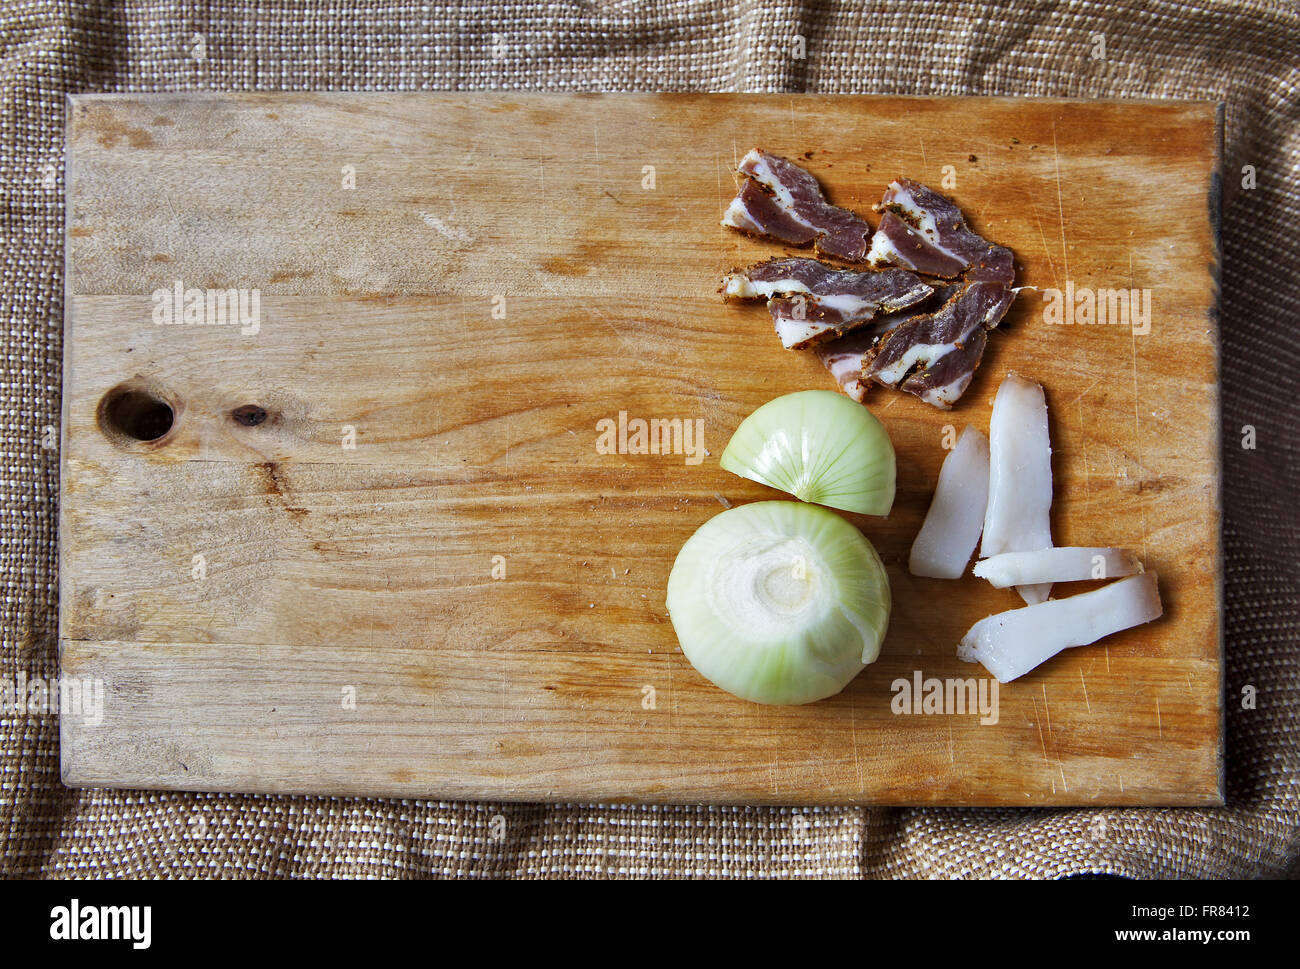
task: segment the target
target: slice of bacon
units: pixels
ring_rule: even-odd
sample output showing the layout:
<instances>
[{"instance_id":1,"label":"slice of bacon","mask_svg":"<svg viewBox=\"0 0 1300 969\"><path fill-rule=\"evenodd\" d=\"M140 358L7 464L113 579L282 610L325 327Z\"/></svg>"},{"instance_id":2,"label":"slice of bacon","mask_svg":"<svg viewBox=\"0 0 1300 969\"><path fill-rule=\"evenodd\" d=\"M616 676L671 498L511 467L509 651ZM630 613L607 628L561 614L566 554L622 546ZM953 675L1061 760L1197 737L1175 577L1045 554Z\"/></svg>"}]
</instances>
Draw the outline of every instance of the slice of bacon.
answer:
<instances>
[{"instance_id":1,"label":"slice of bacon","mask_svg":"<svg viewBox=\"0 0 1300 969\"><path fill-rule=\"evenodd\" d=\"M820 360L837 382L843 392L858 402L864 401L870 384L864 377L864 358L887 333L909 322L932 314L935 306L942 306L960 292L960 287L953 285L939 286L930 298L909 308L879 317L867 325L838 338L821 343L813 347Z\"/></svg>"},{"instance_id":2,"label":"slice of bacon","mask_svg":"<svg viewBox=\"0 0 1300 969\"><path fill-rule=\"evenodd\" d=\"M990 243L969 229L959 209L951 200L920 183L905 177L890 183L878 208L884 213L868 255L868 261L875 266L895 265L938 277L951 278L985 263L986 280L1011 283L1014 277L1009 251ZM993 256L990 251L1000 249L1007 256Z\"/></svg>"},{"instance_id":3,"label":"slice of bacon","mask_svg":"<svg viewBox=\"0 0 1300 969\"><path fill-rule=\"evenodd\" d=\"M932 313L918 315L888 333L870 349L863 362L863 379L906 391L941 409L949 409L965 392L981 360L987 339L986 331L997 325L1009 306L1013 295L1009 287L1001 283L973 282L959 290L958 294Z\"/></svg>"},{"instance_id":4,"label":"slice of bacon","mask_svg":"<svg viewBox=\"0 0 1300 969\"><path fill-rule=\"evenodd\" d=\"M931 296L933 288L911 272L899 269L865 272L837 268L812 259L794 257L774 259L724 276L721 290L725 298L766 299L776 331L786 349L803 349L843 335L879 317L919 304Z\"/></svg>"},{"instance_id":5,"label":"slice of bacon","mask_svg":"<svg viewBox=\"0 0 1300 969\"><path fill-rule=\"evenodd\" d=\"M843 392L856 401L863 402L870 384L863 379L863 357L880 336L875 326L861 329L839 338L818 345L813 348L823 364L837 382Z\"/></svg>"},{"instance_id":6,"label":"slice of bacon","mask_svg":"<svg viewBox=\"0 0 1300 969\"><path fill-rule=\"evenodd\" d=\"M912 393L939 409L949 409L967 388L980 361L986 341L980 304L968 287L933 313L918 315L884 336L868 353L863 364L863 378Z\"/></svg>"},{"instance_id":7,"label":"slice of bacon","mask_svg":"<svg viewBox=\"0 0 1300 969\"><path fill-rule=\"evenodd\" d=\"M967 227L958 207L945 197L910 178L892 182L882 199L883 216L868 259L875 266L895 265L931 275L950 277L961 275L959 292L931 314L919 315L888 333L868 350L864 358L862 379L910 392L939 409L949 409L966 391L980 362L987 340L987 331L999 325L1014 298L1014 264L1011 250L988 242Z\"/></svg>"},{"instance_id":8,"label":"slice of bacon","mask_svg":"<svg viewBox=\"0 0 1300 969\"><path fill-rule=\"evenodd\" d=\"M816 252L851 262L862 262L867 256L870 226L853 212L829 204L814 176L789 160L753 148L744 156L737 170L743 179L739 192L726 211L720 224L753 235L764 235L798 245L813 243Z\"/></svg>"}]
</instances>

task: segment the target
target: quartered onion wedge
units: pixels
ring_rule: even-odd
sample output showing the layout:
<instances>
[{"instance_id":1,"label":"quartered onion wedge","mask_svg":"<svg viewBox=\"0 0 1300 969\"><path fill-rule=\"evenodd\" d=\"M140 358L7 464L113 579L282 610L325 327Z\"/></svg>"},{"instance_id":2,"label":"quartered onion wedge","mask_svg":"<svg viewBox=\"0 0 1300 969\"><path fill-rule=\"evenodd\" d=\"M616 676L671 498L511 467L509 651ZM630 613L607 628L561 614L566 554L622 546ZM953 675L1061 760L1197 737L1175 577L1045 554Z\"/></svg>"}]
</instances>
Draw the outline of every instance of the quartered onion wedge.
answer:
<instances>
[{"instance_id":1,"label":"quartered onion wedge","mask_svg":"<svg viewBox=\"0 0 1300 969\"><path fill-rule=\"evenodd\" d=\"M883 516L889 514L895 495L895 453L884 426L861 404L832 391L813 390L784 395L756 409L737 429L720 458L721 468L791 494L804 501L867 515Z\"/></svg>"},{"instance_id":2,"label":"quartered onion wedge","mask_svg":"<svg viewBox=\"0 0 1300 969\"><path fill-rule=\"evenodd\" d=\"M763 704L804 704L837 694L868 664L877 659L890 617L890 591L886 572L873 546L852 524L825 508L789 501L767 501L744 505L722 512L702 525L679 551L667 585L667 608L682 649L693 666L712 683L744 699Z\"/></svg>"}]
</instances>

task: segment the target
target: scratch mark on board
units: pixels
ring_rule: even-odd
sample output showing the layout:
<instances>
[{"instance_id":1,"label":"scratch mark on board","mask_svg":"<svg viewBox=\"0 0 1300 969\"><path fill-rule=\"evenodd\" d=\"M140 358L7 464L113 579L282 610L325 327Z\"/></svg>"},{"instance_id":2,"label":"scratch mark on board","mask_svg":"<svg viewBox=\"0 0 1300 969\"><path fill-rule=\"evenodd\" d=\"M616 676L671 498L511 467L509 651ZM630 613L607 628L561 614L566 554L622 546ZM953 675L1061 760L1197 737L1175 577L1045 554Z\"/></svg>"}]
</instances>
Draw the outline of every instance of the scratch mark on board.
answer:
<instances>
[{"instance_id":1,"label":"scratch mark on board","mask_svg":"<svg viewBox=\"0 0 1300 969\"><path fill-rule=\"evenodd\" d=\"M1031 702L1035 712L1035 719L1040 738L1040 743L1045 762L1050 763L1050 758L1048 754L1041 722L1038 717L1037 712L1037 704L1035 699L1031 697Z\"/></svg>"},{"instance_id":2,"label":"scratch mark on board","mask_svg":"<svg viewBox=\"0 0 1300 969\"><path fill-rule=\"evenodd\" d=\"M1050 253L1050 248L1046 240L1045 233L1042 222L1036 207L1030 199L1026 199L1034 213L1036 222L1040 231L1040 237L1042 240L1044 254L1049 263L1049 268L1052 274L1054 288L1061 289L1055 268L1053 260Z\"/></svg>"},{"instance_id":3,"label":"scratch mark on board","mask_svg":"<svg viewBox=\"0 0 1300 969\"><path fill-rule=\"evenodd\" d=\"M429 212L420 211L419 215L424 223L452 242L462 245L467 245L473 242L473 237L468 233L454 224L450 224Z\"/></svg>"},{"instance_id":4,"label":"scratch mark on board","mask_svg":"<svg viewBox=\"0 0 1300 969\"><path fill-rule=\"evenodd\" d=\"M1145 474L1145 465L1142 450L1139 409L1139 382L1136 349L1136 330L1130 326L1130 334L1133 380L1134 436L1134 446L1136 451L1139 477L1139 486ZM1147 559L1147 538L1149 530L1147 508L1148 503L1145 499L1140 502L1142 513L1142 539L1143 559ZM1132 256L1130 252L1130 288L1133 282Z\"/></svg>"},{"instance_id":5,"label":"scratch mark on board","mask_svg":"<svg viewBox=\"0 0 1300 969\"><path fill-rule=\"evenodd\" d=\"M1068 263L1068 252L1063 211L1063 200L1059 164L1059 154L1057 148L1057 139L1054 119L1052 123L1053 151L1056 184L1058 196L1058 215L1061 234L1064 275L1067 282L1070 278Z\"/></svg>"},{"instance_id":6,"label":"scratch mark on board","mask_svg":"<svg viewBox=\"0 0 1300 969\"><path fill-rule=\"evenodd\" d=\"M715 166L717 177L717 183L719 210L725 215L726 208L725 201L725 193L723 187L721 163L720 155L715 155Z\"/></svg>"},{"instance_id":7,"label":"scratch mark on board","mask_svg":"<svg viewBox=\"0 0 1300 969\"><path fill-rule=\"evenodd\" d=\"M863 790L863 782L856 729L856 699L851 705L850 709L851 715L851 734L858 790Z\"/></svg>"},{"instance_id":8,"label":"scratch mark on board","mask_svg":"<svg viewBox=\"0 0 1300 969\"><path fill-rule=\"evenodd\" d=\"M1081 402L1091 390L1099 384L1103 378L1099 377L1092 382L1089 386L1072 400L1070 403Z\"/></svg>"}]
</instances>

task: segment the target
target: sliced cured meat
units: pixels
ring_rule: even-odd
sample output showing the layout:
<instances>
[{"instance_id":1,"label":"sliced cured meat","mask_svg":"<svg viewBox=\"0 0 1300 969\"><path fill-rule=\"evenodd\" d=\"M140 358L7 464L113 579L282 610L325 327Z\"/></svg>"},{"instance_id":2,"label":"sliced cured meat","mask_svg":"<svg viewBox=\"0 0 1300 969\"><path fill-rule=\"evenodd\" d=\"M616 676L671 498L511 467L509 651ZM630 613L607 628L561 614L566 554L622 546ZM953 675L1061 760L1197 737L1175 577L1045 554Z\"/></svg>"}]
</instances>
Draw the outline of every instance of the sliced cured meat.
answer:
<instances>
[{"instance_id":1,"label":"sliced cured meat","mask_svg":"<svg viewBox=\"0 0 1300 969\"><path fill-rule=\"evenodd\" d=\"M805 245L814 241L820 234L806 222L796 219L783 200L753 180L743 179L736 196L725 211L721 224L752 235L764 235L797 245Z\"/></svg>"},{"instance_id":2,"label":"sliced cured meat","mask_svg":"<svg viewBox=\"0 0 1300 969\"><path fill-rule=\"evenodd\" d=\"M907 309L879 317L869 324L840 337L815 345L813 349L844 392L853 399L862 402L871 383L864 377L864 361L886 334L908 322L931 313L934 306L941 306L960 292L960 286L951 285L937 287L930 298Z\"/></svg>"},{"instance_id":3,"label":"sliced cured meat","mask_svg":"<svg viewBox=\"0 0 1300 969\"><path fill-rule=\"evenodd\" d=\"M949 409L966 391L980 362L987 340L986 331L998 326L1014 298L1014 262L1011 250L988 242L967 227L959 209L947 198L910 178L891 182L880 205L884 212L867 261L876 266L896 265L939 277L961 276L959 293L931 315L915 319L891 332L869 351L864 360L863 379L908 391L940 409Z\"/></svg>"},{"instance_id":4,"label":"sliced cured meat","mask_svg":"<svg viewBox=\"0 0 1300 969\"><path fill-rule=\"evenodd\" d=\"M918 182L904 178L890 183L878 208L884 213L868 255L868 261L875 266L894 265L941 277L952 278L987 261L989 275L978 277L1012 283L1013 269L1009 251L993 245L969 229L959 209L951 200ZM1005 257L990 257L990 250L1001 250Z\"/></svg>"},{"instance_id":5,"label":"sliced cured meat","mask_svg":"<svg viewBox=\"0 0 1300 969\"><path fill-rule=\"evenodd\" d=\"M979 282L1002 283L1009 289L1014 281L1014 258L1010 250L998 245L991 245L972 263L970 271L965 277L968 281Z\"/></svg>"},{"instance_id":6,"label":"sliced cured meat","mask_svg":"<svg viewBox=\"0 0 1300 969\"><path fill-rule=\"evenodd\" d=\"M724 298L767 299L776 332L786 348L801 349L838 337L881 316L919 304L930 297L933 288L911 272L894 268L870 273L836 268L812 259L786 258L773 260L724 276L722 287Z\"/></svg>"},{"instance_id":7,"label":"sliced cured meat","mask_svg":"<svg viewBox=\"0 0 1300 969\"><path fill-rule=\"evenodd\" d=\"M853 212L832 205L826 200L815 177L789 160L753 148L743 158L737 170L743 179L739 192L726 211L721 224L751 234L768 236L798 245L812 242L819 253L858 263L866 258L871 227Z\"/></svg>"},{"instance_id":8,"label":"sliced cured meat","mask_svg":"<svg viewBox=\"0 0 1300 969\"><path fill-rule=\"evenodd\" d=\"M816 345L814 349L821 361L839 385L843 392L856 401L864 402L869 385L863 378L862 362L864 356L879 337L876 325L855 331L839 338Z\"/></svg>"},{"instance_id":9,"label":"sliced cured meat","mask_svg":"<svg viewBox=\"0 0 1300 969\"><path fill-rule=\"evenodd\" d=\"M868 352L863 362L863 379L910 392L939 409L949 409L965 392L981 359L986 342L986 329L1000 320L1010 302L1010 290L1001 284L973 283L961 289L935 312L915 316L883 336Z\"/></svg>"},{"instance_id":10,"label":"sliced cured meat","mask_svg":"<svg viewBox=\"0 0 1300 969\"><path fill-rule=\"evenodd\" d=\"M891 211L885 211L875 233L868 256L869 264L878 267L891 265L905 267L931 275L950 278L956 277L966 269L965 262L936 251L926 240L919 230L913 228Z\"/></svg>"},{"instance_id":11,"label":"sliced cured meat","mask_svg":"<svg viewBox=\"0 0 1300 969\"><path fill-rule=\"evenodd\" d=\"M785 159L754 148L739 165L742 187L723 218L723 225L800 244L814 243L817 251L849 261L867 261L879 271L874 274L841 269L810 259L779 259L724 278L724 298L766 298L775 328L786 348L813 348L846 394L861 402L871 382L910 392L938 408L948 409L965 393L982 358L988 331L999 325L1015 296L1013 253L973 232L952 200L907 177L891 182L878 208L884 215L869 248L870 228L852 212L829 205L812 175ZM931 287L912 273L954 280L934 295Z\"/></svg>"},{"instance_id":12,"label":"sliced cured meat","mask_svg":"<svg viewBox=\"0 0 1300 969\"><path fill-rule=\"evenodd\" d=\"M942 410L949 410L963 394L968 387L978 366L987 343L986 331L976 328L965 340L952 344L951 350L905 379L897 388L913 394L932 406Z\"/></svg>"},{"instance_id":13,"label":"sliced cured meat","mask_svg":"<svg viewBox=\"0 0 1300 969\"><path fill-rule=\"evenodd\" d=\"M729 274L723 278L722 292L725 298L756 299L804 294L821 298L828 305L837 300L847 316L865 307L888 306L899 308L912 305L929 296L933 288L911 272L904 270L858 271L836 267L810 258L789 257L773 259Z\"/></svg>"}]
</instances>

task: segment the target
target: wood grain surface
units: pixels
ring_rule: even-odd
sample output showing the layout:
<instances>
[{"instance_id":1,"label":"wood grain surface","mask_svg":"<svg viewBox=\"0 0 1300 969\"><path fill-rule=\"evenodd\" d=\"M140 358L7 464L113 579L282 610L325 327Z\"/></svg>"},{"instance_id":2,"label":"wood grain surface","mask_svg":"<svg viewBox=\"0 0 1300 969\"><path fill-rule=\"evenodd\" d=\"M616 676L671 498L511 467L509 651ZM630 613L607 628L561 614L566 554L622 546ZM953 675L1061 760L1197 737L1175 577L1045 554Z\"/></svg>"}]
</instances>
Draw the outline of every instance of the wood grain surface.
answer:
<instances>
[{"instance_id":1,"label":"wood grain surface","mask_svg":"<svg viewBox=\"0 0 1300 969\"><path fill-rule=\"evenodd\" d=\"M63 715L62 770L69 785L595 801L1024 805L1221 804L1221 665L1215 206L1219 130L1213 103L725 95L397 95L97 96L73 98L68 133L68 245L62 462L60 634L64 674L104 681L103 722ZM881 657L837 697L797 709L756 706L713 688L682 657L664 607L665 580L680 544L724 505L781 496L720 470L717 458L744 415L782 392L835 386L813 356L783 351L761 306L722 303L715 292L724 271L791 250L720 228L737 158L755 144L804 162L835 201L864 213L898 174L949 187L977 230L1015 250L1022 291L963 401L949 413L879 388L867 399L898 449L898 499L888 519L849 516L881 551L893 586L893 618ZM1063 656L999 690L996 724L972 714L896 714L895 680L987 677L955 656L955 643L976 619L1021 604L1014 590L910 577L905 560L937 479L946 428L986 427L997 381L1011 368L1043 382L1051 411L1057 544L1129 546L1160 576L1164 618ZM1150 327L1047 323L1044 292L1134 288L1150 293ZM598 422L626 418L700 421L707 455L599 453ZM256 290L258 327L155 323L155 290ZM174 428L149 444L122 436L103 402L125 386L170 403ZM231 415L250 404L267 415L253 427Z\"/></svg>"}]
</instances>

